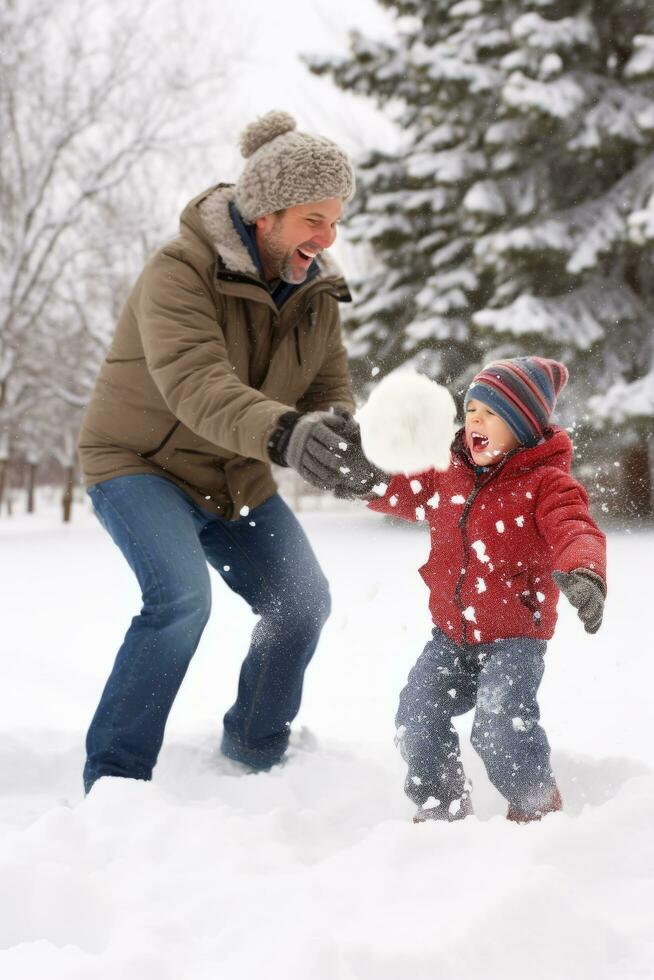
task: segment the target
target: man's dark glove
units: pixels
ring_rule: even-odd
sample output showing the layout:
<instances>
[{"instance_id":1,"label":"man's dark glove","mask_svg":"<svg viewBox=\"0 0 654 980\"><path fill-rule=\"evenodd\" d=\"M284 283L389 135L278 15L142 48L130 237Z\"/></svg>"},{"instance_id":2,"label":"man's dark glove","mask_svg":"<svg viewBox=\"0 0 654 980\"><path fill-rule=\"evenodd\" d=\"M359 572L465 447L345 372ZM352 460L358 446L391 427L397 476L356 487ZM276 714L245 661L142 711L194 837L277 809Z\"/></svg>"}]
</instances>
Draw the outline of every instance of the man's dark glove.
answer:
<instances>
[{"instance_id":1,"label":"man's dark glove","mask_svg":"<svg viewBox=\"0 0 654 980\"><path fill-rule=\"evenodd\" d=\"M580 568L568 573L556 571L552 573L552 578L571 604L576 608L579 617L583 623L585 631L592 634L596 633L601 626L606 588L604 581L599 575L587 569Z\"/></svg>"},{"instance_id":2,"label":"man's dark glove","mask_svg":"<svg viewBox=\"0 0 654 980\"><path fill-rule=\"evenodd\" d=\"M322 411L303 413L290 412L282 415L268 445L271 461L294 468L305 481L323 490L333 490L343 481L343 452L338 445L343 442L342 433L348 423L348 419L339 414Z\"/></svg>"},{"instance_id":3,"label":"man's dark glove","mask_svg":"<svg viewBox=\"0 0 654 980\"><path fill-rule=\"evenodd\" d=\"M347 498L369 495L372 488L386 476L366 459L362 449L358 423L343 409L333 412L314 412L304 414L289 412L282 415L268 445L268 450L271 460L280 465L292 467L309 483L321 489L330 490L338 497Z\"/></svg>"},{"instance_id":4,"label":"man's dark glove","mask_svg":"<svg viewBox=\"0 0 654 980\"><path fill-rule=\"evenodd\" d=\"M340 413L347 423L341 431L342 438L339 444L339 450L342 454L343 462L341 467L342 481L334 490L335 496L339 498L350 498L368 497L373 495L373 488L380 486L384 491L390 479L390 475L376 466L368 460L362 448L360 428L358 423L347 413Z\"/></svg>"}]
</instances>

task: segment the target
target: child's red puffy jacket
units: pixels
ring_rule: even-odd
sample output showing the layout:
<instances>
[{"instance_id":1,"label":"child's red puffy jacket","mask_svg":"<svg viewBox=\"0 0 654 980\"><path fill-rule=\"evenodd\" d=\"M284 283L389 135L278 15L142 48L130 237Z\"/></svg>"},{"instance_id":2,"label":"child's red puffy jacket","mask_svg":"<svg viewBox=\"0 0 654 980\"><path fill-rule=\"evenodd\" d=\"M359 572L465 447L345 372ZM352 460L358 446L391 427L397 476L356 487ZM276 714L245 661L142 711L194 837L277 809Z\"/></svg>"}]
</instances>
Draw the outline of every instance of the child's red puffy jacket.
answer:
<instances>
[{"instance_id":1,"label":"child's red puffy jacket","mask_svg":"<svg viewBox=\"0 0 654 980\"><path fill-rule=\"evenodd\" d=\"M564 430L552 430L546 441L536 447L519 450L485 472L477 472L464 447L461 432L454 443L450 468L445 472L429 471L413 477L394 476L384 497L369 503L370 508L411 521L427 520L431 530L431 552L420 572L430 591L430 609L434 623L457 643L486 643L501 638L524 635L548 640L554 632L558 591L550 575L555 570L569 572L578 568L590 569L606 581L605 538L589 514L587 491L570 475L573 445Z\"/></svg>"}]
</instances>

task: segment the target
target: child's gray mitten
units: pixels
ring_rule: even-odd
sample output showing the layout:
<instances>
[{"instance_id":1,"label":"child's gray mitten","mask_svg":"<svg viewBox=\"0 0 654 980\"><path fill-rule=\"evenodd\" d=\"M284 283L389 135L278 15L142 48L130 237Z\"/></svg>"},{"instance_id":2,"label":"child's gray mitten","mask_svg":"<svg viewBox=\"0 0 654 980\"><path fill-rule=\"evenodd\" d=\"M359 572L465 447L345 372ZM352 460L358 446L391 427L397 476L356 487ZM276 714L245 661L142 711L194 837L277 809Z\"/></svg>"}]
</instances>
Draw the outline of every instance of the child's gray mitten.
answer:
<instances>
[{"instance_id":1,"label":"child's gray mitten","mask_svg":"<svg viewBox=\"0 0 654 980\"><path fill-rule=\"evenodd\" d=\"M595 573L587 569L580 568L568 573L556 571L552 573L552 578L571 604L576 608L579 617L583 623L586 632L593 634L599 630L602 622L604 602L606 594L606 587L602 578Z\"/></svg>"}]
</instances>

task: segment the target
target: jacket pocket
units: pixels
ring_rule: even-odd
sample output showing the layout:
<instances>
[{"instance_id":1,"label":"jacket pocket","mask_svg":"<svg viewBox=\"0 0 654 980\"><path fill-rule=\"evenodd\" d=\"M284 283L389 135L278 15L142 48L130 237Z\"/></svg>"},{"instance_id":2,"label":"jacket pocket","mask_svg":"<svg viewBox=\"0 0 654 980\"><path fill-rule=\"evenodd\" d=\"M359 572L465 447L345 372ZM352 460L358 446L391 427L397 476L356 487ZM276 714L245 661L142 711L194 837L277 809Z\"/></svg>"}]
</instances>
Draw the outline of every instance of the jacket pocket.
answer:
<instances>
[{"instance_id":1,"label":"jacket pocket","mask_svg":"<svg viewBox=\"0 0 654 980\"><path fill-rule=\"evenodd\" d=\"M180 424L180 420L177 420L164 437L158 446L148 451L139 453L139 456L144 459L149 459L161 452L169 441Z\"/></svg>"},{"instance_id":2,"label":"jacket pocket","mask_svg":"<svg viewBox=\"0 0 654 980\"><path fill-rule=\"evenodd\" d=\"M538 626L542 617L540 605L537 597L532 575L528 570L524 570L517 575L513 577L513 591L523 606L528 610L531 615L534 626Z\"/></svg>"}]
</instances>

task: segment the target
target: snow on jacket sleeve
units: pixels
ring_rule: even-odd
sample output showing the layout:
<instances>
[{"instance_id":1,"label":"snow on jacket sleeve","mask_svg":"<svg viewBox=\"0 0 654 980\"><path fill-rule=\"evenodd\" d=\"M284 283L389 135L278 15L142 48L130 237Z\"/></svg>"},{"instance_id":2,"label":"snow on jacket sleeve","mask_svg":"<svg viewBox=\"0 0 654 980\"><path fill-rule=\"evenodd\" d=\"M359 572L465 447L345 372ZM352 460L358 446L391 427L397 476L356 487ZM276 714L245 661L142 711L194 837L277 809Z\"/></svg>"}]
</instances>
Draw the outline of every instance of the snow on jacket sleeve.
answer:
<instances>
[{"instance_id":1,"label":"snow on jacket sleeve","mask_svg":"<svg viewBox=\"0 0 654 980\"><path fill-rule=\"evenodd\" d=\"M369 508L375 511L392 515L414 523L425 519L425 508L434 495L435 491L436 473L433 469L413 476L397 475L393 476L386 492L382 498L372 500L368 504Z\"/></svg>"},{"instance_id":2,"label":"snow on jacket sleeve","mask_svg":"<svg viewBox=\"0 0 654 980\"><path fill-rule=\"evenodd\" d=\"M535 517L538 530L550 549L552 570L570 572L579 568L586 568L598 574L606 584L606 538L593 520L588 509L588 496L586 490L568 474L557 470L547 474L542 481L537 496Z\"/></svg>"},{"instance_id":3,"label":"snow on jacket sleeve","mask_svg":"<svg viewBox=\"0 0 654 980\"><path fill-rule=\"evenodd\" d=\"M183 424L209 442L242 456L268 461L267 443L280 415L294 408L270 399L238 378L232 368L222 333L216 329L215 308L197 272L186 262L161 252L152 262L139 299L138 320L145 357L151 375L169 409Z\"/></svg>"}]
</instances>

